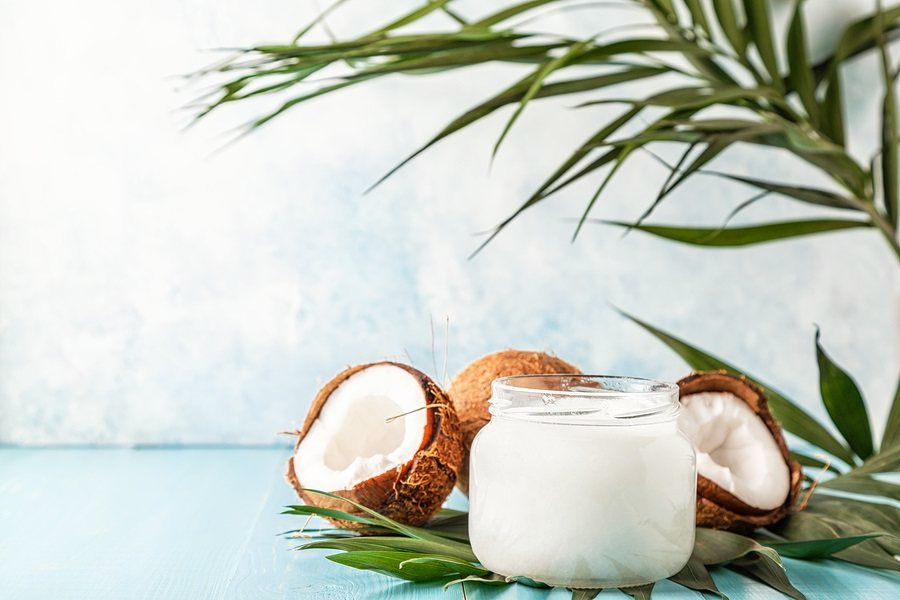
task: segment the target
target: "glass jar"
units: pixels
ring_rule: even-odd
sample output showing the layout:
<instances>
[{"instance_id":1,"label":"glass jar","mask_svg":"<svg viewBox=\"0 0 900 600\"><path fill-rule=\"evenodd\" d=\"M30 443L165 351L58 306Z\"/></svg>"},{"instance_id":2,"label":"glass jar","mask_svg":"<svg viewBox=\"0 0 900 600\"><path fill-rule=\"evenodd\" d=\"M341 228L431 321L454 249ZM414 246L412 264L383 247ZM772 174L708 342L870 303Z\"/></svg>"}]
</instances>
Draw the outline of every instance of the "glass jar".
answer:
<instances>
[{"instance_id":1,"label":"glass jar","mask_svg":"<svg viewBox=\"0 0 900 600\"><path fill-rule=\"evenodd\" d=\"M505 576L521 576L550 585L580 588L621 587L639 585L664 579L680 571L691 555L694 541L696 478L696 457L691 442L678 430L678 388L674 384L636 378L570 375L511 376L494 381L490 406L491 420L477 435L471 447L469 490L469 533L474 553L485 568Z\"/></svg>"}]
</instances>

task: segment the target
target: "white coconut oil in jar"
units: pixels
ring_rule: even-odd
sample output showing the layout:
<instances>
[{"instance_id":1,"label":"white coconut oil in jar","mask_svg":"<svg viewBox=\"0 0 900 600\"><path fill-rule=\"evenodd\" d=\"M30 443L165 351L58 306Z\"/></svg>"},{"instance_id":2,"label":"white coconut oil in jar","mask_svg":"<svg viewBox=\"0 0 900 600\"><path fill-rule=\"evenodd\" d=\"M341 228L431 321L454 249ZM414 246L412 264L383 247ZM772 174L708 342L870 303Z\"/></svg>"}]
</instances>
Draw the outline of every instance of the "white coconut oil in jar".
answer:
<instances>
[{"instance_id":1,"label":"white coconut oil in jar","mask_svg":"<svg viewBox=\"0 0 900 600\"><path fill-rule=\"evenodd\" d=\"M491 420L476 436L470 453L469 532L473 551L484 567L505 576L521 576L550 585L580 588L620 587L638 585L665 579L682 569L693 551L695 519L696 461L692 444L678 431L678 387L672 384L634 378L570 375L540 375L501 378L492 383Z\"/></svg>"}]
</instances>

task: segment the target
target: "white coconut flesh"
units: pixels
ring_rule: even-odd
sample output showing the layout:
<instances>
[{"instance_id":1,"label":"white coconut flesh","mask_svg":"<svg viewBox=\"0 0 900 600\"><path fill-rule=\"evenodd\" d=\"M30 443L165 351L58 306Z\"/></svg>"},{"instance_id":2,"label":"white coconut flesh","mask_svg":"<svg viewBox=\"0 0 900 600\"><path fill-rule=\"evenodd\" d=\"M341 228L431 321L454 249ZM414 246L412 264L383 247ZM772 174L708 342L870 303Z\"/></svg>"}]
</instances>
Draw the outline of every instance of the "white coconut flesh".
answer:
<instances>
[{"instance_id":1,"label":"white coconut flesh","mask_svg":"<svg viewBox=\"0 0 900 600\"><path fill-rule=\"evenodd\" d=\"M391 365L374 365L351 375L331 393L297 449L294 459L294 472L304 487L329 491L347 490L366 480L400 466L412 459L422 443L427 416L424 409L389 421L392 417L424 407L426 403L425 391L417 378L402 368Z\"/></svg>"},{"instance_id":2,"label":"white coconut flesh","mask_svg":"<svg viewBox=\"0 0 900 600\"><path fill-rule=\"evenodd\" d=\"M789 470L779 447L761 418L742 400L729 392L702 392L681 397L682 410L679 419L679 427L692 441L696 449L698 473L717 484L750 506L767 510L781 506L787 498L790 488Z\"/></svg>"}]
</instances>

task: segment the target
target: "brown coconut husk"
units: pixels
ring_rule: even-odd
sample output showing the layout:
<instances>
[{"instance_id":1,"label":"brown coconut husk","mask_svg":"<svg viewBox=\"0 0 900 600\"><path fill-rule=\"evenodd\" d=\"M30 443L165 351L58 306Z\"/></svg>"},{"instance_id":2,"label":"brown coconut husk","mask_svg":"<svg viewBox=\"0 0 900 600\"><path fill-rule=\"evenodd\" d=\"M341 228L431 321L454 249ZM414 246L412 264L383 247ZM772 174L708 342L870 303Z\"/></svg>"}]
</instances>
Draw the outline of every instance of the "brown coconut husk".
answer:
<instances>
[{"instance_id":1,"label":"brown coconut husk","mask_svg":"<svg viewBox=\"0 0 900 600\"><path fill-rule=\"evenodd\" d=\"M561 359L543 352L508 349L484 356L467 365L453 380L449 392L461 424L464 446L464 458L457 482L457 486L464 494L468 495L469 450L476 433L490 421L489 402L492 393L491 384L496 378L519 375L558 374L582 374L578 368Z\"/></svg>"},{"instance_id":2,"label":"brown coconut husk","mask_svg":"<svg viewBox=\"0 0 900 600\"><path fill-rule=\"evenodd\" d=\"M423 408L427 416L421 445L411 460L399 467L377 475L347 490L326 490L372 509L385 516L405 524L417 526L425 524L437 513L452 490L462 463L464 451L459 421L448 395L425 374L408 365L385 361L351 367L338 374L319 391L312 403L294 448L295 454L322 408L336 388L352 375L370 367L389 364L403 369L418 379L424 391L427 408ZM316 506L335 509L361 516L367 515L345 502L305 491L294 470L293 454L287 464L286 479L305 503ZM360 524L336 519L328 519L336 525L345 528L360 527Z\"/></svg>"},{"instance_id":3,"label":"brown coconut husk","mask_svg":"<svg viewBox=\"0 0 900 600\"><path fill-rule=\"evenodd\" d=\"M694 372L678 382L681 397L703 392L728 392L740 399L761 419L775 441L789 469L790 485L788 497L781 506L769 510L751 506L704 476L698 474L697 495L697 526L747 533L757 528L772 525L792 513L796 504L802 480L801 465L792 459L780 427L768 408L768 403L763 391L745 377L732 375L724 371Z\"/></svg>"}]
</instances>

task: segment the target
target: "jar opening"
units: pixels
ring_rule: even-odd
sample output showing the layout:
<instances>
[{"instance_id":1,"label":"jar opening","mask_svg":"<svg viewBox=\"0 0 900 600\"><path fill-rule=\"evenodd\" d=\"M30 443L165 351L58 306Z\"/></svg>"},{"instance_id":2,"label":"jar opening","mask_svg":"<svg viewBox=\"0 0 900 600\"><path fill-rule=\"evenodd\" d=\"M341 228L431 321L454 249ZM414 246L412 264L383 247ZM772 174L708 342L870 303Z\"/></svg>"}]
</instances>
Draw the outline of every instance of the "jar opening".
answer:
<instances>
[{"instance_id":1,"label":"jar opening","mask_svg":"<svg viewBox=\"0 0 900 600\"><path fill-rule=\"evenodd\" d=\"M679 413L678 388L676 384L641 378L597 375L524 375L499 378L492 383L491 414L495 416L558 424L587 425L640 425L674 420Z\"/></svg>"}]
</instances>

